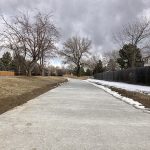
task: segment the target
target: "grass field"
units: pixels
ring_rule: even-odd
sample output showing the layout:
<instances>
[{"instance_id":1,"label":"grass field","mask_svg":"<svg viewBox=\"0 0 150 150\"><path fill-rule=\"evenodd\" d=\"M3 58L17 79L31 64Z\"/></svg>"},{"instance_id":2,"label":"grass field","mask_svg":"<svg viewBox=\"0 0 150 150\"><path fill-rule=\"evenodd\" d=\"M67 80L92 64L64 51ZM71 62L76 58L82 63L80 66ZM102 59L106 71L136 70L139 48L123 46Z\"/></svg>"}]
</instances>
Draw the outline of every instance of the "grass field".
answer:
<instances>
[{"instance_id":1,"label":"grass field","mask_svg":"<svg viewBox=\"0 0 150 150\"><path fill-rule=\"evenodd\" d=\"M61 77L3 77L5 78L0 78L0 115L8 110L25 103L29 100L38 96L57 86L61 83L66 81L66 79Z\"/></svg>"}]
</instances>

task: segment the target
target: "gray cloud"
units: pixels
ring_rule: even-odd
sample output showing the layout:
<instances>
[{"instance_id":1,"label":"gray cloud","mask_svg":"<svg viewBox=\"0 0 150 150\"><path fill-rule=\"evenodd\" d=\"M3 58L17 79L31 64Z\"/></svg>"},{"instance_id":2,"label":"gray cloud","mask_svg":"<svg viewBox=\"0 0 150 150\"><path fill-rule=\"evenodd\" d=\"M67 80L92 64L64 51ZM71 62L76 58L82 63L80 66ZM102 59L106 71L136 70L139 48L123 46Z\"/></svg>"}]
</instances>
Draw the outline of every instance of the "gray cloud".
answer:
<instances>
[{"instance_id":1,"label":"gray cloud","mask_svg":"<svg viewBox=\"0 0 150 150\"><path fill-rule=\"evenodd\" d=\"M89 37L93 42L93 46L95 51L103 52L111 50L115 48L113 41L113 36L112 38L113 33L117 32L122 25L133 20L138 16L142 14L146 10L150 8L150 0L31 0L0 0L0 11L7 15L11 15L16 14L18 10L26 9L31 10L37 8L43 11L53 11L54 17L55 23L56 21L58 27L60 27L62 37L61 42L65 41L70 36L78 34L82 36Z\"/></svg>"}]
</instances>

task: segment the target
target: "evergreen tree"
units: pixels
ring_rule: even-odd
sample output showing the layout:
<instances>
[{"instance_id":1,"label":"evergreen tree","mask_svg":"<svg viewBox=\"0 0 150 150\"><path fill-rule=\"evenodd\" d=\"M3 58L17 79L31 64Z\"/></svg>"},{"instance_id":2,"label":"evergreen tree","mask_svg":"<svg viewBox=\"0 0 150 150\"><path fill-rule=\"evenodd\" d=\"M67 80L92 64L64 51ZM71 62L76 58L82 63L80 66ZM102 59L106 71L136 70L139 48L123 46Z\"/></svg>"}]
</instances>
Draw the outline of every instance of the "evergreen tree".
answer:
<instances>
[{"instance_id":1,"label":"evergreen tree","mask_svg":"<svg viewBox=\"0 0 150 150\"><path fill-rule=\"evenodd\" d=\"M1 57L0 60L0 69L1 71L5 70L5 68L1 60Z\"/></svg>"},{"instance_id":2,"label":"evergreen tree","mask_svg":"<svg viewBox=\"0 0 150 150\"><path fill-rule=\"evenodd\" d=\"M5 52L2 57L0 61L1 69L2 70L7 71L11 70L12 66L12 58L10 53L9 52Z\"/></svg>"},{"instance_id":3,"label":"evergreen tree","mask_svg":"<svg viewBox=\"0 0 150 150\"><path fill-rule=\"evenodd\" d=\"M24 57L18 54L19 55L15 55L13 61L13 70L15 70L16 74L19 75L26 75L27 70L26 69L24 64L28 65L26 64L28 63L24 58ZM35 68L37 68L36 65Z\"/></svg>"},{"instance_id":4,"label":"evergreen tree","mask_svg":"<svg viewBox=\"0 0 150 150\"><path fill-rule=\"evenodd\" d=\"M87 69L85 73L86 76L91 76L92 75L92 71L89 69Z\"/></svg>"},{"instance_id":5,"label":"evergreen tree","mask_svg":"<svg viewBox=\"0 0 150 150\"><path fill-rule=\"evenodd\" d=\"M117 61L121 68L128 68L133 67L131 68L136 67L142 66L143 63L142 58L141 52L139 48L135 45L129 44L125 44L121 50L120 48L119 54L120 58L117 59Z\"/></svg>"},{"instance_id":6,"label":"evergreen tree","mask_svg":"<svg viewBox=\"0 0 150 150\"><path fill-rule=\"evenodd\" d=\"M80 75L83 76L85 75L85 71L83 67L81 67L80 70Z\"/></svg>"},{"instance_id":7,"label":"evergreen tree","mask_svg":"<svg viewBox=\"0 0 150 150\"><path fill-rule=\"evenodd\" d=\"M100 73L104 71L102 61L100 59L99 61L96 65L93 71L93 74Z\"/></svg>"},{"instance_id":8,"label":"evergreen tree","mask_svg":"<svg viewBox=\"0 0 150 150\"><path fill-rule=\"evenodd\" d=\"M77 76L84 76L85 75L85 71L83 67L80 67L80 71L77 75L77 69L79 68L75 67L73 71L73 74Z\"/></svg>"}]
</instances>

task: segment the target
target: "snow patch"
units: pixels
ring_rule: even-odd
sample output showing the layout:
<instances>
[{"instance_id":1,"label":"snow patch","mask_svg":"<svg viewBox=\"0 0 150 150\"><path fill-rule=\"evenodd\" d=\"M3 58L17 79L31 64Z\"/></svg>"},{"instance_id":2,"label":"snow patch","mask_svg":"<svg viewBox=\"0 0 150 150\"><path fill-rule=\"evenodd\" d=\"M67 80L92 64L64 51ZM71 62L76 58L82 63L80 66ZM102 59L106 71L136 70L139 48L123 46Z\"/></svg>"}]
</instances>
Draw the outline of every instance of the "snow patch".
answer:
<instances>
[{"instance_id":1,"label":"snow patch","mask_svg":"<svg viewBox=\"0 0 150 150\"><path fill-rule=\"evenodd\" d=\"M131 84L119 82L115 82L100 80L92 79L88 79L87 81L98 84L106 86L119 88L122 89L129 91L131 91L143 93L150 95L150 86L144 86Z\"/></svg>"},{"instance_id":2,"label":"snow patch","mask_svg":"<svg viewBox=\"0 0 150 150\"><path fill-rule=\"evenodd\" d=\"M144 110L145 108L142 104L136 101L135 101L132 99L125 97L122 96L118 93L114 91L113 91L107 87L104 86L113 86L119 88L124 86L123 85L127 85L123 83L117 83L115 84L116 85L112 84L116 82L113 82L108 83L110 82L99 80L89 79L85 81L88 82L99 88L100 88L109 93L115 97L129 104L134 106L136 108ZM130 90L131 91L130 87L128 87L129 88L125 90L129 90L128 91ZM135 85L132 87L132 91L133 89L133 87L137 85ZM148 87L147 90L147 91L150 90ZM134 88L135 90L138 88ZM121 86L118 85L121 84ZM126 87L127 88L126 86L123 87ZM122 88L124 89L126 88Z\"/></svg>"}]
</instances>

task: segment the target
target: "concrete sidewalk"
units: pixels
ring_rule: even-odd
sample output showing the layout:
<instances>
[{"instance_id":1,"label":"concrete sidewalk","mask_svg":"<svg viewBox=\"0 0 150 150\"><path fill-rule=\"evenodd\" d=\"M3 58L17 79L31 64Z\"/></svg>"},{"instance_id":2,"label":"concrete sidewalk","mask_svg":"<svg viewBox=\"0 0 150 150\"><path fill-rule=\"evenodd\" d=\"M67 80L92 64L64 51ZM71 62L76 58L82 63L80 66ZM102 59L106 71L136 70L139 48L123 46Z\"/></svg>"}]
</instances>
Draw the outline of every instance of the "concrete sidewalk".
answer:
<instances>
[{"instance_id":1,"label":"concrete sidewalk","mask_svg":"<svg viewBox=\"0 0 150 150\"><path fill-rule=\"evenodd\" d=\"M24 105L14 109L0 116L0 150L150 150L150 114L144 113L140 110L138 110L127 104L115 98L98 88L84 81L76 80L71 79L69 82L40 96Z\"/></svg>"}]
</instances>

